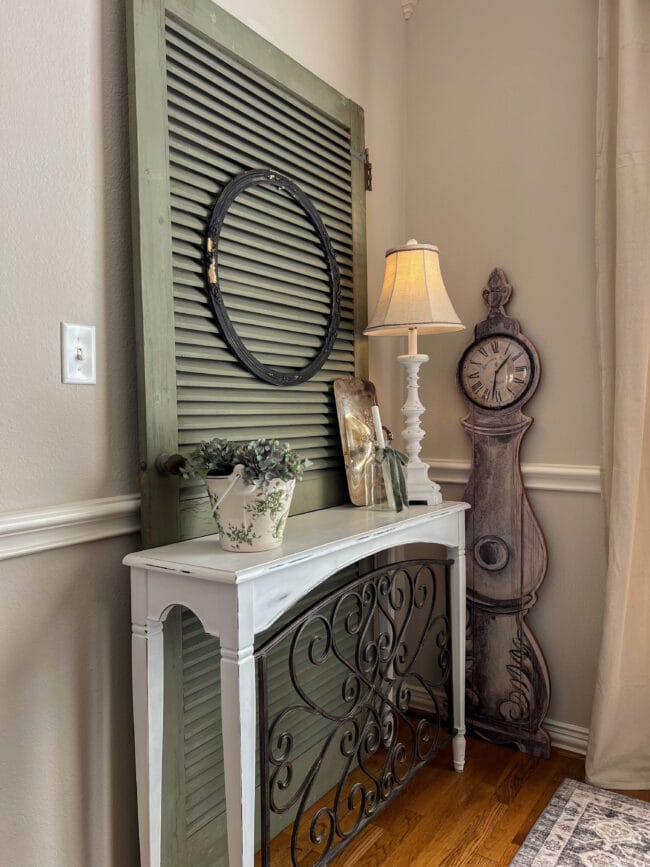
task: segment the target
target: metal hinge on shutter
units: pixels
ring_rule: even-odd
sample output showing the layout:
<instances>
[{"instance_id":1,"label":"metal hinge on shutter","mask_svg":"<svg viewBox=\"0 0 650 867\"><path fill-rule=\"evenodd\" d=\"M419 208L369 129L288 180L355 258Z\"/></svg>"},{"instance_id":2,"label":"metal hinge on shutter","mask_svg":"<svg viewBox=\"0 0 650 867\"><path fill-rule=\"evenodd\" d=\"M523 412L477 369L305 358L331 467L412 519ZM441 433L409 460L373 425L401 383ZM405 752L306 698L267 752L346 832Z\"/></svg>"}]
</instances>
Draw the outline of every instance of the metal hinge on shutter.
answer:
<instances>
[{"instance_id":1,"label":"metal hinge on shutter","mask_svg":"<svg viewBox=\"0 0 650 867\"><path fill-rule=\"evenodd\" d=\"M364 163L365 191L372 191L372 163L370 162L369 149L365 148L362 152L350 151L350 155Z\"/></svg>"}]
</instances>

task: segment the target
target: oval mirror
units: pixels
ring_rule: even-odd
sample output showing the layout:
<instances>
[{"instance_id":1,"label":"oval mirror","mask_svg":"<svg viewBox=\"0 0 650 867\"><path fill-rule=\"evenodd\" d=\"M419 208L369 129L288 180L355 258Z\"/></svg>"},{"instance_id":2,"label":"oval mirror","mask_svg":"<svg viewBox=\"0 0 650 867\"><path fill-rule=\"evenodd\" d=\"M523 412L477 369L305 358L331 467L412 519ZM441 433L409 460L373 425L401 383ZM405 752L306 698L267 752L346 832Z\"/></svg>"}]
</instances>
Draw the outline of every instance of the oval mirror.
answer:
<instances>
[{"instance_id":1,"label":"oval mirror","mask_svg":"<svg viewBox=\"0 0 650 867\"><path fill-rule=\"evenodd\" d=\"M206 273L211 304L223 338L245 368L262 380L278 386L294 385L308 380L322 367L334 344L340 319L340 275L330 240L321 218L308 196L289 178L273 171L264 169L245 172L228 183L219 196L211 216L206 239Z\"/></svg>"}]
</instances>

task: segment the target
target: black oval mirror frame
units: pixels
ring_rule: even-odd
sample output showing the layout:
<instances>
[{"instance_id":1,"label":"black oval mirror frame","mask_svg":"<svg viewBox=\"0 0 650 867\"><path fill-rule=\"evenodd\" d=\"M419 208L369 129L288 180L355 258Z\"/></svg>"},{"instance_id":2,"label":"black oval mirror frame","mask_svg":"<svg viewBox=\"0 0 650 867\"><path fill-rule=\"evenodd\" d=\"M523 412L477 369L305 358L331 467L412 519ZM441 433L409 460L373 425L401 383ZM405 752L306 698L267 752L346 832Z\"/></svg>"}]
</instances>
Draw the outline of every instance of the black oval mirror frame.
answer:
<instances>
[{"instance_id":1,"label":"black oval mirror frame","mask_svg":"<svg viewBox=\"0 0 650 867\"><path fill-rule=\"evenodd\" d=\"M262 380L277 386L291 386L307 381L322 367L332 349L339 326L341 289L339 271L328 234L320 216L310 199L289 177L266 169L243 172L225 186L216 203L211 216L206 237L206 253L205 262L210 301L223 338L245 368ZM328 325L322 344L314 358L304 368L282 371L260 362L239 337L226 308L220 285L217 259L220 235L229 207L238 196L248 188L263 185L270 185L287 194L302 207L317 233L330 277L331 301Z\"/></svg>"}]
</instances>

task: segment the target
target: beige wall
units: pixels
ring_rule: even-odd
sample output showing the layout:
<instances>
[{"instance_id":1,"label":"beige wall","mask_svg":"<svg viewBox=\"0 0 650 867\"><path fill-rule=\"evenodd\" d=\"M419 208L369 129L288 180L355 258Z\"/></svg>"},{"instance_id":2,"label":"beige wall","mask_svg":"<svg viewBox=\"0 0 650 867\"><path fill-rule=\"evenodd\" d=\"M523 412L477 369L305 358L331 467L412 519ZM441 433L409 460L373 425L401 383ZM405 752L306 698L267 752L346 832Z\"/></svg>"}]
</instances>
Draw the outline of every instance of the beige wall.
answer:
<instances>
[{"instance_id":1,"label":"beige wall","mask_svg":"<svg viewBox=\"0 0 650 867\"><path fill-rule=\"evenodd\" d=\"M133 867L137 862L137 819L134 782L130 677L130 624L128 574L118 566L123 556L138 545L137 536L42 553L0 563L2 602L0 609L0 863L9 867Z\"/></svg>"},{"instance_id":2,"label":"beige wall","mask_svg":"<svg viewBox=\"0 0 650 867\"><path fill-rule=\"evenodd\" d=\"M3 3L3 49L0 56L2 131L0 135L0 163L4 176L0 185L0 283L2 295L2 338L0 342L0 437L5 451L0 499L0 512L137 491L137 467L126 91L126 59L123 2L88 0L37 1L29 4ZM97 325L97 385L92 387L60 384L59 321Z\"/></svg>"},{"instance_id":3,"label":"beige wall","mask_svg":"<svg viewBox=\"0 0 650 867\"><path fill-rule=\"evenodd\" d=\"M0 284L2 296L0 351L0 440L4 454L0 517L17 510L128 493L137 490L137 465L128 166L124 0L36 0L29 4L3 4L4 45L0 58L1 93L0 118ZM120 559L139 544L136 537L126 537L0 562L0 817L1 863L24 867L129 867L137 864L130 698L128 579ZM381 252L405 231L402 147L405 32L398 4L391 0L228 0L223 6L365 108L378 179L368 207L370 274L374 285L381 279ZM97 325L97 386L65 386L60 384L59 321Z\"/></svg>"},{"instance_id":4,"label":"beige wall","mask_svg":"<svg viewBox=\"0 0 650 867\"><path fill-rule=\"evenodd\" d=\"M486 312L480 293L493 266L504 267L516 290L508 312L519 318L539 350L544 371L541 385L529 408L536 421L525 441L524 460L564 464L597 464L599 460L599 397L595 307L595 264L593 244L595 155L596 4L591 0L489 0L425 0L419 4L408 30L407 234L439 244L445 282L463 322L470 328ZM432 434L423 450L436 457L469 456L469 447L459 436L458 420L464 409L454 383L455 359L471 334L462 332L447 336L426 336L420 346L432 356L424 391L428 408L445 406L444 412L430 410Z\"/></svg>"},{"instance_id":5,"label":"beige wall","mask_svg":"<svg viewBox=\"0 0 650 867\"><path fill-rule=\"evenodd\" d=\"M465 410L454 383L456 360L474 325L486 315L480 292L492 267L504 267L516 290L508 312L519 319L540 353L543 370L540 388L527 410L536 419L521 448L524 463L594 465L599 464L599 378L595 313L594 214L596 47L596 4L591 0L489 0L421 0L408 27L406 235L438 244L447 288L468 331L452 335L424 337L419 346L432 357L423 374L423 401L427 407L423 455L437 459L468 459L470 445L458 422ZM530 620L547 655L552 679L551 718L588 727L599 636L605 566L600 498L593 494L533 492L530 499L543 527L549 550L549 570ZM447 495L461 497L463 488L448 487Z\"/></svg>"}]
</instances>

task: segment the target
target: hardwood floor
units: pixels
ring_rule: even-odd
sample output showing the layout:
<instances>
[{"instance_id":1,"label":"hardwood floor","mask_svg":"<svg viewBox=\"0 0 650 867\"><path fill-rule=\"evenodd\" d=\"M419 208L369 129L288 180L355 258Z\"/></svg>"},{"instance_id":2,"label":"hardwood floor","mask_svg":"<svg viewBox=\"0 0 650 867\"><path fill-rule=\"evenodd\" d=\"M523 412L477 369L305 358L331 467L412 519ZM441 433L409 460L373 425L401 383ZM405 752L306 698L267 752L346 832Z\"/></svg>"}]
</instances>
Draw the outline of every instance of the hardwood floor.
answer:
<instances>
[{"instance_id":1,"label":"hardwood floor","mask_svg":"<svg viewBox=\"0 0 650 867\"><path fill-rule=\"evenodd\" d=\"M467 865L507 865L541 812L564 777L584 779L584 760L579 756L554 752L550 760L536 759L509 748L495 746L476 739L469 739L465 772L459 775L452 769L450 751L444 751L433 764L422 770L402 795L365 831L377 837L370 850L363 852L365 834L360 836L336 861L337 867L390 865L394 867L423 867ZM404 814L408 814L408 822L401 821Z\"/></svg>"},{"instance_id":2,"label":"hardwood floor","mask_svg":"<svg viewBox=\"0 0 650 867\"><path fill-rule=\"evenodd\" d=\"M564 778L584 780L584 759L576 754L555 750L549 760L536 759L509 748L495 746L476 739L468 739L467 762L464 774L457 774L452 767L450 749L444 750L433 763L422 770L394 802L387 807L333 863L337 867L489 867L508 865L534 823ZM285 830L272 843L272 865L284 865L285 859L279 854L289 849L290 835ZM623 793L650 801L650 791ZM306 863L310 863L309 844L306 840L301 848Z\"/></svg>"}]
</instances>

